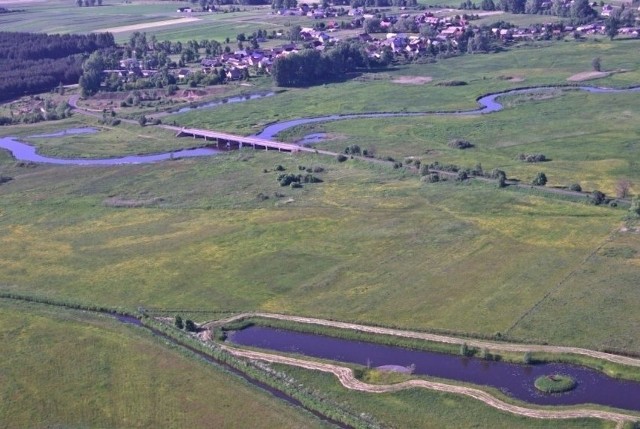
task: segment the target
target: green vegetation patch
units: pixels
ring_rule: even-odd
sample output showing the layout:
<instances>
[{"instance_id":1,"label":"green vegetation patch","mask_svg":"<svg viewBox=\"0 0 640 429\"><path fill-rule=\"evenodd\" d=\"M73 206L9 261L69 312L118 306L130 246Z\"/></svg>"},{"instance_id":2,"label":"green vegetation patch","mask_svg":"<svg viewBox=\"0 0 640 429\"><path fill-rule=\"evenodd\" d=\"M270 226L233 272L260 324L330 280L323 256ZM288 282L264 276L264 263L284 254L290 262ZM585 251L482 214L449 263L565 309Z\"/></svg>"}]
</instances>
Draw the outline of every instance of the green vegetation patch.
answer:
<instances>
[{"instance_id":1,"label":"green vegetation patch","mask_svg":"<svg viewBox=\"0 0 640 429\"><path fill-rule=\"evenodd\" d=\"M536 379L534 384L537 389L545 393L560 393L569 391L573 389L577 386L577 382L571 377L567 375L555 374L551 375L545 375L541 376Z\"/></svg>"}]
</instances>

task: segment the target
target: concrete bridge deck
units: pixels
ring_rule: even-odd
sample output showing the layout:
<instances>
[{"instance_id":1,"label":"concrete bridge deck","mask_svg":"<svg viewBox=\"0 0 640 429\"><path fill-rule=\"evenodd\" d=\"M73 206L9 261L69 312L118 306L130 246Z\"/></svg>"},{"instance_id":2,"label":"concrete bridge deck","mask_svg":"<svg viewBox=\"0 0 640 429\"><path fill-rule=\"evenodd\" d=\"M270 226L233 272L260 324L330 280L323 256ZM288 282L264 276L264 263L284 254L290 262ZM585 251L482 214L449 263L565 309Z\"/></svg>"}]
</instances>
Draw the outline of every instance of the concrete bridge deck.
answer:
<instances>
[{"instance_id":1,"label":"concrete bridge deck","mask_svg":"<svg viewBox=\"0 0 640 429\"><path fill-rule=\"evenodd\" d=\"M249 136L241 136L215 131L199 129L189 128L171 127L167 126L166 128L177 130L176 137L185 137L202 138L206 141L211 141L219 148L226 148L230 149L237 148L242 148L248 146L255 149L276 150L283 152L291 152L293 153L301 151L308 152L316 152L313 149L293 144L285 143Z\"/></svg>"}]
</instances>

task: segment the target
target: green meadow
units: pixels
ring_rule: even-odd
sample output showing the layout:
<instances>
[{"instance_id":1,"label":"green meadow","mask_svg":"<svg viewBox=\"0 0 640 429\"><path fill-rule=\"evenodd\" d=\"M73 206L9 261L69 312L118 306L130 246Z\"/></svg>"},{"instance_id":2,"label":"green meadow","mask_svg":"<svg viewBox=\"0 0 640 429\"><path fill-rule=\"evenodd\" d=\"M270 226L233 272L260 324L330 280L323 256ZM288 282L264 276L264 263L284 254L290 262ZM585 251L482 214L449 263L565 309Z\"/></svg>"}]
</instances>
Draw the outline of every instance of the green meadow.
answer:
<instances>
[{"instance_id":1,"label":"green meadow","mask_svg":"<svg viewBox=\"0 0 640 429\"><path fill-rule=\"evenodd\" d=\"M261 310L409 328L504 337L508 339L640 353L638 275L640 245L637 222L621 208L598 207L478 181L426 184L411 168L351 159L341 163L329 156L242 150L213 157L111 167L69 167L21 164L0 150L0 174L14 179L0 185L0 290L129 309ZM180 427L312 427L319 422L215 369L181 354L137 330L104 317L0 300L0 331L10 357L0 364L0 421L11 427L53 426ZM504 169L509 177L528 183L539 170L547 173L550 187L580 183L585 190L599 189L611 195L619 179L630 179L634 195L638 193L638 94L595 94L557 89L541 96L532 94L504 97L505 111L488 115L439 116L346 120L289 130L278 138L292 142L309 132L327 132L330 138L318 146L339 152L352 144L375 149L377 156L474 166ZM321 115L370 112L425 112L470 110L481 95L525 86L566 85L571 75L592 70L591 59L599 56L609 76L583 84L620 87L640 84L639 41L588 40L526 43L492 55L470 55L355 75L343 82L302 89L283 89L273 97L164 117L162 122L251 135L274 121ZM330 376L287 368L304 383L393 427L612 427L598 420L553 422L525 419L498 412L468 398L416 390L378 396L346 391ZM78 114L64 121L0 129L0 136L14 135L37 146L40 153L62 157L106 157L165 151L204 144L204 140L178 139L166 129L125 124L109 128ZM91 31L98 24L83 19L94 10L54 2L25 4L25 15L41 18L19 22L0 16L2 28L54 31L64 21L71 31ZM196 27L163 27L153 31L176 40L236 34L247 26L271 29L253 19L251 13L207 15L213 36ZM168 19L178 2L104 6L100 27ZM322 181L296 189L278 184L279 171L302 175L307 167ZM36 139L30 136L80 126L96 126L98 134ZM514 159L521 153L543 153L550 161L530 165ZM454 138L468 139L475 147L465 150L450 149L448 142ZM398 77L432 78L422 85L395 83ZM271 88L268 79L255 79L248 90ZM453 79L467 85L446 86Z\"/></svg>"},{"instance_id":2,"label":"green meadow","mask_svg":"<svg viewBox=\"0 0 640 429\"><path fill-rule=\"evenodd\" d=\"M249 385L244 381L205 362L180 353L138 328L124 325L113 318L79 311L63 310L57 307L0 300L0 338L3 344L3 358L0 364L0 419L2 427L216 427L307 428L326 427L315 418Z\"/></svg>"}]
</instances>

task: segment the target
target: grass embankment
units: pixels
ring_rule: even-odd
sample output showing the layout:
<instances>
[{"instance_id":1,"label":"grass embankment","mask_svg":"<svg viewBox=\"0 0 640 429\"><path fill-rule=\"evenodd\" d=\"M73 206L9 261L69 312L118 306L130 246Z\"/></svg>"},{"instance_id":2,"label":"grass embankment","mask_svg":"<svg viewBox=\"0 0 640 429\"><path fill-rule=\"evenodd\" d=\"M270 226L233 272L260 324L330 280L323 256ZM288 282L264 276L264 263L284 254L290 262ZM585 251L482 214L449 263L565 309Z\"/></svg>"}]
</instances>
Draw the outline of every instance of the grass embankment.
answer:
<instances>
[{"instance_id":1,"label":"grass embankment","mask_svg":"<svg viewBox=\"0 0 640 429\"><path fill-rule=\"evenodd\" d=\"M434 428L449 427L454 421L456 427L463 428L479 427L488 428L511 428L515 427L538 428L612 428L616 426L610 422L592 419L560 420L541 420L524 418L501 412L486 406L475 400L458 396L421 389L413 389L392 393L372 394L349 390L343 387L333 375L282 365L272 365L275 369L291 376L303 383L323 392L327 398L353 407L384 422L393 427L409 427Z\"/></svg>"},{"instance_id":2,"label":"grass embankment","mask_svg":"<svg viewBox=\"0 0 640 429\"><path fill-rule=\"evenodd\" d=\"M229 323L217 329L215 335L219 338L224 338L224 331L241 329L254 325L270 327L346 339L394 346L417 350L421 350L451 354L461 354L461 348L460 344L453 344L408 338L397 336L367 333L355 330L343 329L313 324L301 323L283 320L255 317L251 317ZM586 356L572 354L537 352L518 353L501 349L498 341L495 347L487 348L482 348L466 346L466 355L483 359L504 361L522 364L525 363L532 364L550 362L559 362L585 366L602 372L612 377L640 381L640 370L636 367L619 364ZM518 339L501 337L500 340L506 342L519 342ZM460 336L461 333L437 332L441 334ZM496 340L486 335L483 339Z\"/></svg>"},{"instance_id":3,"label":"grass embankment","mask_svg":"<svg viewBox=\"0 0 640 429\"><path fill-rule=\"evenodd\" d=\"M0 421L8 427L76 426L109 427L261 427L283 427L292 428L325 427L320 421L249 386L244 382L205 363L188 358L137 328L126 326L110 317L37 304L0 300L0 335L3 345L3 357L0 367L2 378L0 385Z\"/></svg>"}]
</instances>

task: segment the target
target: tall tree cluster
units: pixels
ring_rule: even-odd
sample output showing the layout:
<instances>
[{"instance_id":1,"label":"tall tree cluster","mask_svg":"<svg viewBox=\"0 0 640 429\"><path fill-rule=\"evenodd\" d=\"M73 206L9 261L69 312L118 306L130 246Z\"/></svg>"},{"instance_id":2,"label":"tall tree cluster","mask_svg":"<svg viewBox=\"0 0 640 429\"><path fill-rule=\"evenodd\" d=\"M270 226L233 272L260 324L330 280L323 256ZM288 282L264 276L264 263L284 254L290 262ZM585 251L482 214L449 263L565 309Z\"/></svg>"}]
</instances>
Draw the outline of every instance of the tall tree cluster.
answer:
<instances>
[{"instance_id":1,"label":"tall tree cluster","mask_svg":"<svg viewBox=\"0 0 640 429\"><path fill-rule=\"evenodd\" d=\"M306 49L300 52L276 59L274 63L272 73L275 83L279 86L308 86L341 78L345 73L364 68L368 68L372 65L363 46L354 42L341 42L334 48L324 52L320 52L313 49Z\"/></svg>"},{"instance_id":2,"label":"tall tree cluster","mask_svg":"<svg viewBox=\"0 0 640 429\"><path fill-rule=\"evenodd\" d=\"M7 100L27 94L39 93L56 88L60 83L67 84L77 83L82 71L83 54L87 54L103 48L114 46L115 42L111 34L68 35L52 35L33 33L0 32L0 100Z\"/></svg>"}]
</instances>

